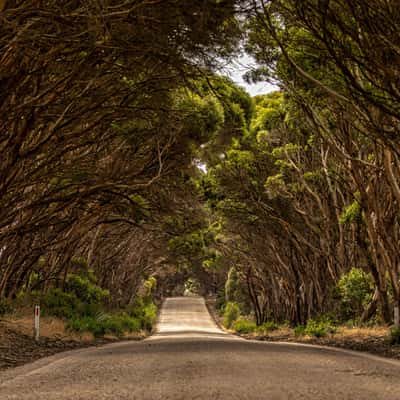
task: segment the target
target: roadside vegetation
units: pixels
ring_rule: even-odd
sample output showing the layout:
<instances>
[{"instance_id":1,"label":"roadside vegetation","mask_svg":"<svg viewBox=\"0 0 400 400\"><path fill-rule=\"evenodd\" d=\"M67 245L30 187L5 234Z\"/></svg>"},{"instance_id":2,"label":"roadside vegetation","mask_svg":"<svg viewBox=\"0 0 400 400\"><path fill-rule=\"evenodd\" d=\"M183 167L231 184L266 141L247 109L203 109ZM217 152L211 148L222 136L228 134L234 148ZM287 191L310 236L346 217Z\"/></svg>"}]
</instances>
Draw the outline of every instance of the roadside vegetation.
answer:
<instances>
[{"instance_id":1,"label":"roadside vegetation","mask_svg":"<svg viewBox=\"0 0 400 400\"><path fill-rule=\"evenodd\" d=\"M225 326L242 333L260 332L270 335L283 326L298 336L333 337L346 327L385 327L391 344L399 344L400 266L400 114L399 73L400 13L396 1L377 2L360 0L323 2L287 0L252 2L236 0L190 2L186 7L174 1L123 3L106 1L20 2L0 2L0 112L3 117L0 126L0 315L40 302L43 312L63 319L71 331L90 331L97 336L143 330L150 331L156 315L156 306L166 296L193 292L214 297ZM228 78L220 75L223 66L244 51L256 61L246 74L246 81L276 84L273 92L252 97Z\"/></svg>"},{"instance_id":2,"label":"roadside vegetation","mask_svg":"<svg viewBox=\"0 0 400 400\"><path fill-rule=\"evenodd\" d=\"M74 332L82 334L89 332L96 338L108 335L119 337L132 333L140 333L145 334L151 332L157 318L158 307L154 302L153 296L156 289L156 280L152 277L145 281L141 294L137 296L133 302L123 307L116 307L112 305L109 291L100 287L97 283L96 277L91 270L81 269L80 273L68 274L63 285L59 287L52 287L45 290L41 289L29 290L29 288L22 289L18 294L15 300L4 302L0 315L6 320L21 317L24 313L30 315L34 305L40 305L42 317L52 317L60 319L64 322L66 331ZM33 280L39 279L37 275L32 275Z\"/></svg>"},{"instance_id":3,"label":"roadside vegetation","mask_svg":"<svg viewBox=\"0 0 400 400\"><path fill-rule=\"evenodd\" d=\"M260 325L257 325L253 310L249 312L249 306L242 303L247 299L239 293L240 287L239 280L233 283L231 278L238 279L238 274L228 273L229 278L225 286L225 297L232 301L225 302L220 298L216 303L217 318L222 326L229 331L249 338L265 340L299 341L308 343L319 339L323 341L317 343L334 345L344 347L359 349L360 343L365 342L361 349L382 354L390 354L396 357L400 357L400 348L394 348L392 352L388 347L400 345L400 330L394 326L390 328L381 321L378 315L368 321L362 321L362 315L370 300L373 293L373 286L371 276L358 269L353 269L344 274L333 289L331 294L334 299L335 310L328 314L316 314L314 318L309 318L305 324L292 324L287 320L274 321L272 314L267 321ZM232 287L236 288L236 302L231 291Z\"/></svg>"}]
</instances>

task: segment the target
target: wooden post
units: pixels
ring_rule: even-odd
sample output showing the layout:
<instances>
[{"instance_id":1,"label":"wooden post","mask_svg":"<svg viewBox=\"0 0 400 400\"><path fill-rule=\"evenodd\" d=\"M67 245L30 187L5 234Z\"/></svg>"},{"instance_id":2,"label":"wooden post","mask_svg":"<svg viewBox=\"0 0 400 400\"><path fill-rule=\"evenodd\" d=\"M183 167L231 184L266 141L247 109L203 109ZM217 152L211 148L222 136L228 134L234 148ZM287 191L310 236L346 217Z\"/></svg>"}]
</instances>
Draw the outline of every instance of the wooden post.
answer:
<instances>
[{"instance_id":1,"label":"wooden post","mask_svg":"<svg viewBox=\"0 0 400 400\"><path fill-rule=\"evenodd\" d=\"M34 336L36 341L38 341L40 336L40 306L38 305L35 306L34 317Z\"/></svg>"}]
</instances>

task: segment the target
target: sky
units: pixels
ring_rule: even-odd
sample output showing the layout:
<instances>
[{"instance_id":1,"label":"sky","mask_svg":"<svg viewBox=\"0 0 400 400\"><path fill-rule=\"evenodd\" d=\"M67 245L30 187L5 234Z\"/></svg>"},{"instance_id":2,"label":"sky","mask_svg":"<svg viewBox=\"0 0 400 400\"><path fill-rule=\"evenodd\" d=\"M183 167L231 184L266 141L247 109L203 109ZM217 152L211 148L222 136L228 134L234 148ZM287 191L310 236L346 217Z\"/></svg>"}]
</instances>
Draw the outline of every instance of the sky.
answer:
<instances>
[{"instance_id":1,"label":"sky","mask_svg":"<svg viewBox=\"0 0 400 400\"><path fill-rule=\"evenodd\" d=\"M252 96L263 94L279 89L275 86L267 82L261 82L254 84L249 84L244 81L242 77L251 67L255 65L255 61L251 57L247 55L243 55L235 61L225 67L224 74L228 75L235 83L244 88Z\"/></svg>"}]
</instances>

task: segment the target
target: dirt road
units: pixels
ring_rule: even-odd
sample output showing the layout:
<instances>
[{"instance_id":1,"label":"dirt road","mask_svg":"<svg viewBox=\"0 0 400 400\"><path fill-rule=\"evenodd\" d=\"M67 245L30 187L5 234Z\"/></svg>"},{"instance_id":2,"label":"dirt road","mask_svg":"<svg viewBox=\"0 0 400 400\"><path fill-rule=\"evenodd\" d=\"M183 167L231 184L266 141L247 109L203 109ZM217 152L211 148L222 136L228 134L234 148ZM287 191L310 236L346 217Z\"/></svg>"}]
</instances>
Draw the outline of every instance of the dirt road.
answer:
<instances>
[{"instance_id":1,"label":"dirt road","mask_svg":"<svg viewBox=\"0 0 400 400\"><path fill-rule=\"evenodd\" d=\"M217 328L209 316L202 298L171 298L166 301L162 310L156 334L143 342L126 342L60 354L28 365L3 372L0 376L0 399L26 400L31 399L59 400L142 399L156 400L245 399L276 400L303 399L400 400L400 362L349 352L297 345L247 341L225 334Z\"/></svg>"}]
</instances>

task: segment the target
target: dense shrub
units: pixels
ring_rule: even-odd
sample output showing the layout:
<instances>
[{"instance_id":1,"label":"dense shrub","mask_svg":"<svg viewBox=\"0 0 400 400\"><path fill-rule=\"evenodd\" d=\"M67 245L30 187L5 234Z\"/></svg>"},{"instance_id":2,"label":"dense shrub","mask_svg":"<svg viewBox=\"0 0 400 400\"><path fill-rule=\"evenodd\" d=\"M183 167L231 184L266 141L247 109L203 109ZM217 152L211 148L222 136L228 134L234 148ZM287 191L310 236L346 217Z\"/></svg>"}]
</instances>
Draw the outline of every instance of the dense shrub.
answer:
<instances>
[{"instance_id":1,"label":"dense shrub","mask_svg":"<svg viewBox=\"0 0 400 400\"><path fill-rule=\"evenodd\" d=\"M81 317L81 318L77 317L72 319L67 322L67 329L77 332L81 333L86 332L91 332L97 337L101 336L105 334L105 328L100 320L92 316Z\"/></svg>"},{"instance_id":2,"label":"dense shrub","mask_svg":"<svg viewBox=\"0 0 400 400\"><path fill-rule=\"evenodd\" d=\"M270 332L274 330L278 329L278 325L274 322L272 321L268 321L258 327L257 328L256 330L258 335L266 335Z\"/></svg>"},{"instance_id":3,"label":"dense shrub","mask_svg":"<svg viewBox=\"0 0 400 400\"><path fill-rule=\"evenodd\" d=\"M50 290L42 297L41 302L43 313L49 315L55 316L61 318L65 318L70 319L82 314L83 305L75 295L70 293L67 293L58 288L55 288Z\"/></svg>"},{"instance_id":4,"label":"dense shrub","mask_svg":"<svg viewBox=\"0 0 400 400\"><path fill-rule=\"evenodd\" d=\"M157 320L157 306L153 303L148 303L144 308L144 315L141 321L142 330L143 329L150 331L151 331L153 327Z\"/></svg>"},{"instance_id":5,"label":"dense shrub","mask_svg":"<svg viewBox=\"0 0 400 400\"><path fill-rule=\"evenodd\" d=\"M223 319L223 323L226 328L231 328L232 324L239 318L240 314L240 308L238 304L234 302L228 302L225 306L224 310Z\"/></svg>"},{"instance_id":6,"label":"dense shrub","mask_svg":"<svg viewBox=\"0 0 400 400\"><path fill-rule=\"evenodd\" d=\"M64 291L58 288L51 289L41 298L41 303L45 314L68 319L84 317L89 316L93 316L100 311L103 307L104 300L109 296L109 292L96 285L90 277L70 274L67 279Z\"/></svg>"},{"instance_id":7,"label":"dense shrub","mask_svg":"<svg viewBox=\"0 0 400 400\"><path fill-rule=\"evenodd\" d=\"M319 338L324 337L328 334L333 334L336 332L336 328L333 325L331 321L327 320L319 320L309 319L305 328L304 333L307 335Z\"/></svg>"},{"instance_id":8,"label":"dense shrub","mask_svg":"<svg viewBox=\"0 0 400 400\"><path fill-rule=\"evenodd\" d=\"M142 297L136 297L133 303L129 305L125 308L125 310L129 316L140 319L144 317L144 311L145 303Z\"/></svg>"},{"instance_id":9,"label":"dense shrub","mask_svg":"<svg viewBox=\"0 0 400 400\"><path fill-rule=\"evenodd\" d=\"M392 327L390 332L389 341L391 345L400 345L400 327L395 327Z\"/></svg>"},{"instance_id":10,"label":"dense shrub","mask_svg":"<svg viewBox=\"0 0 400 400\"><path fill-rule=\"evenodd\" d=\"M67 327L69 329L76 332L83 332L88 331L97 337L102 336L106 334L110 334L118 336L122 336L124 332L136 332L140 331L141 327L140 321L125 314L116 315L102 314L95 316L89 316L73 319L68 322Z\"/></svg>"},{"instance_id":11,"label":"dense shrub","mask_svg":"<svg viewBox=\"0 0 400 400\"><path fill-rule=\"evenodd\" d=\"M300 336L304 336L306 333L305 334L306 327L303 325L299 325L294 328L294 333L296 337Z\"/></svg>"},{"instance_id":12,"label":"dense shrub","mask_svg":"<svg viewBox=\"0 0 400 400\"><path fill-rule=\"evenodd\" d=\"M94 276L87 273L82 275L73 274L69 275L66 282L64 291L59 288L50 289L41 299L41 303L44 315L45 314L67 319L67 328L73 331L79 332L90 331L96 336L102 336L106 334L111 334L120 336L125 332L136 332L142 330L151 330L157 318L157 307L151 300L153 290L156 284L155 279L149 279L146 283L146 293L143 298L138 297L133 305L127 308L124 313L114 314L104 313L104 302L109 297L109 292L96 285Z\"/></svg>"},{"instance_id":13,"label":"dense shrub","mask_svg":"<svg viewBox=\"0 0 400 400\"><path fill-rule=\"evenodd\" d=\"M138 320L134 318L130 317L126 315L122 315L121 318L120 316L122 325L124 331L133 332L138 332L141 330L142 326L141 321Z\"/></svg>"},{"instance_id":14,"label":"dense shrub","mask_svg":"<svg viewBox=\"0 0 400 400\"><path fill-rule=\"evenodd\" d=\"M374 283L371 275L358 268L352 268L348 273L343 275L339 281L337 287L340 299L340 314L342 320L355 319L360 317L365 307L372 298L374 290Z\"/></svg>"},{"instance_id":15,"label":"dense shrub","mask_svg":"<svg viewBox=\"0 0 400 400\"><path fill-rule=\"evenodd\" d=\"M152 331L151 330L156 322L158 309L156 305L151 301L146 303L142 297L138 297L132 305L126 308L126 311L129 316L136 319L140 322L142 330Z\"/></svg>"},{"instance_id":16,"label":"dense shrub","mask_svg":"<svg viewBox=\"0 0 400 400\"><path fill-rule=\"evenodd\" d=\"M258 326L254 323L256 322L245 320L240 319L236 321L235 321L232 326L235 331L241 334L248 334L254 332Z\"/></svg>"},{"instance_id":17,"label":"dense shrub","mask_svg":"<svg viewBox=\"0 0 400 400\"><path fill-rule=\"evenodd\" d=\"M153 302L146 304L139 298L134 305L126 309L125 313L119 314L108 314L101 311L85 313L88 308L84 307L84 312L73 314L69 319L67 325L70 330L78 332L88 331L92 333L97 337L107 334L112 334L120 337L124 332L137 332L141 330L151 330L157 318L157 307Z\"/></svg>"},{"instance_id":18,"label":"dense shrub","mask_svg":"<svg viewBox=\"0 0 400 400\"><path fill-rule=\"evenodd\" d=\"M65 292L70 293L75 295L78 299L87 304L98 304L103 302L109 295L108 290L103 289L95 284L89 277L84 277L79 275L73 274L69 274L65 286Z\"/></svg>"}]
</instances>

